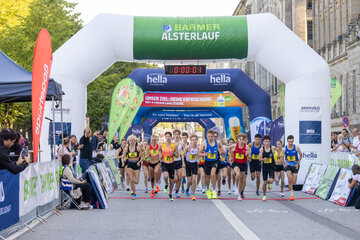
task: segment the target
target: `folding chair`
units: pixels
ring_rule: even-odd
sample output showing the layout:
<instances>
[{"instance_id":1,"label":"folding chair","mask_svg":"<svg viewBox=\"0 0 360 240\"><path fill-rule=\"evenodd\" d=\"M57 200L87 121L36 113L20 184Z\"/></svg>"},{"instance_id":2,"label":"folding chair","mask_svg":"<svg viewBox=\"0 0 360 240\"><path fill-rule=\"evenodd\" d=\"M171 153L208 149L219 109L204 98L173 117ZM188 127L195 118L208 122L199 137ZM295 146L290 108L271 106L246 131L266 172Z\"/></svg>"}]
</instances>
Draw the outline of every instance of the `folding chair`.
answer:
<instances>
[{"instance_id":1,"label":"folding chair","mask_svg":"<svg viewBox=\"0 0 360 240\"><path fill-rule=\"evenodd\" d=\"M61 173L60 183L61 181L60 187L61 201L60 205L60 209L68 208L72 207L71 206L72 203L76 208L80 210L81 209L77 201L71 196L70 192L72 189L72 184L65 178L64 178ZM82 196L80 197L80 201L81 203Z\"/></svg>"}]
</instances>

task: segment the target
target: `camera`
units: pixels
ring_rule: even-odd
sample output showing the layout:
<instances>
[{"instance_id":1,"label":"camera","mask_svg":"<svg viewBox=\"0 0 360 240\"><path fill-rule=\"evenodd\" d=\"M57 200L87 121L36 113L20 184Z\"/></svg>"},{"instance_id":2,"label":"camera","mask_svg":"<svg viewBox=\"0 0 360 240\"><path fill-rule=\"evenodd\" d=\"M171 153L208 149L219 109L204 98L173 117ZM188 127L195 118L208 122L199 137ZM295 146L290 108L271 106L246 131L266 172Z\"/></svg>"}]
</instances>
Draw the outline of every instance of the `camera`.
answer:
<instances>
[{"instance_id":1,"label":"camera","mask_svg":"<svg viewBox=\"0 0 360 240\"><path fill-rule=\"evenodd\" d=\"M28 158L28 146L25 146L23 149L22 153L22 157L24 160L27 156Z\"/></svg>"}]
</instances>

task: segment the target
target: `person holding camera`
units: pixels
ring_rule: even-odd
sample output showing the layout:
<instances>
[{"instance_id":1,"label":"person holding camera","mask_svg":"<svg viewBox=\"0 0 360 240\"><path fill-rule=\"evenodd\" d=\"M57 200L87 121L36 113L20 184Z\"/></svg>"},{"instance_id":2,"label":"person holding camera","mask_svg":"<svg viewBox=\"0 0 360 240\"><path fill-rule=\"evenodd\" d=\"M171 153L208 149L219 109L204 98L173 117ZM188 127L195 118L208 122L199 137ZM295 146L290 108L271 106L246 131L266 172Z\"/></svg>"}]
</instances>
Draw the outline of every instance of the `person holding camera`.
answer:
<instances>
[{"instance_id":1,"label":"person holding camera","mask_svg":"<svg viewBox=\"0 0 360 240\"><path fill-rule=\"evenodd\" d=\"M16 133L13 129L9 128L3 128L0 133L0 169L5 169L14 174L18 174L26 168L30 162L30 158L27 151L21 151L20 155L17 161L12 161L9 156L9 150L14 144L14 143L18 137Z\"/></svg>"},{"instance_id":2,"label":"person holding camera","mask_svg":"<svg viewBox=\"0 0 360 240\"><path fill-rule=\"evenodd\" d=\"M360 186L359 188L360 180L360 166L356 164L352 166L353 178L350 178L349 181L349 185L348 185L350 189L354 188L355 186L357 189L357 199L355 201L355 207L356 209L360 209Z\"/></svg>"}]
</instances>

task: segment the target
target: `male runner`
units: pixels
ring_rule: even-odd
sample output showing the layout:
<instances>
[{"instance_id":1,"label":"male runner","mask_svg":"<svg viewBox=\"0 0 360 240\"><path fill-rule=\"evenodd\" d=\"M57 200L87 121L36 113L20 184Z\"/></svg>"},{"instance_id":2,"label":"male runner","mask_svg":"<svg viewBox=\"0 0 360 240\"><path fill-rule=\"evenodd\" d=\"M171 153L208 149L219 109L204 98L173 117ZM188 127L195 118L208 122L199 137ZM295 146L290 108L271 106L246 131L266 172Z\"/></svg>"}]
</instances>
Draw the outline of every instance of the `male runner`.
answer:
<instances>
[{"instance_id":1,"label":"male runner","mask_svg":"<svg viewBox=\"0 0 360 240\"><path fill-rule=\"evenodd\" d=\"M146 141L142 141L142 145L144 157L143 159L142 166L143 173L144 179L145 189L145 193L148 193L148 184L149 174L149 162L150 160L148 156L146 156L146 150L148 147L148 142Z\"/></svg>"},{"instance_id":2,"label":"male runner","mask_svg":"<svg viewBox=\"0 0 360 240\"><path fill-rule=\"evenodd\" d=\"M250 166L251 180L253 181L255 178L255 172L256 174L256 195L260 195L259 192L260 183L261 165L259 159L259 153L261 146L261 136L260 134L256 134L255 137L255 141L249 144L249 146L251 149L251 159Z\"/></svg>"},{"instance_id":3,"label":"male runner","mask_svg":"<svg viewBox=\"0 0 360 240\"><path fill-rule=\"evenodd\" d=\"M228 163L227 171L228 175L228 193L230 196L232 191L231 188L231 181L235 186L235 174L233 181L230 180L233 178L232 175L233 170L232 163L233 162L230 151L229 152L229 147L233 144L235 143L234 139L230 138L228 142L228 147L226 153L226 159Z\"/></svg>"},{"instance_id":4,"label":"male runner","mask_svg":"<svg viewBox=\"0 0 360 240\"><path fill-rule=\"evenodd\" d=\"M290 193L290 200L292 201L296 200L294 199L293 190L293 185L295 185L297 181L297 177L300 165L300 162L303 156L301 151L299 147L294 145L294 136L290 134L287 138L287 142L288 144L283 151L283 155L285 156L285 169L288 180L288 184Z\"/></svg>"},{"instance_id":5,"label":"male runner","mask_svg":"<svg viewBox=\"0 0 360 240\"><path fill-rule=\"evenodd\" d=\"M205 183L205 171L204 173L205 158L203 156L199 156L198 170L197 183L198 186L201 181L202 188L199 190L204 194L206 192ZM203 153L202 151L201 153Z\"/></svg>"},{"instance_id":6,"label":"male runner","mask_svg":"<svg viewBox=\"0 0 360 240\"><path fill-rule=\"evenodd\" d=\"M169 182L170 182L170 187L168 190L169 185L165 185L165 187L164 192L170 191L169 192L169 200L173 202L172 192L174 184L174 177L175 173L174 162L174 158L178 157L179 155L178 150L178 146L171 142L172 138L172 133L170 132L165 132L165 143L163 143L160 149L160 155L162 159L162 166L161 166L164 178L165 184ZM170 177L170 181L169 180Z\"/></svg>"},{"instance_id":7,"label":"male runner","mask_svg":"<svg viewBox=\"0 0 360 240\"><path fill-rule=\"evenodd\" d=\"M191 184L191 191L192 195L191 198L194 202L195 201L196 181L196 177L198 173L198 158L199 154L198 141L198 137L195 133L190 136L190 141L191 141L190 145L185 148L183 152L183 163L186 167L187 185L186 192L186 196L190 196L189 189Z\"/></svg>"},{"instance_id":8,"label":"male runner","mask_svg":"<svg viewBox=\"0 0 360 240\"><path fill-rule=\"evenodd\" d=\"M283 191L285 183L284 180L284 174L285 176L284 169L284 164L285 164L283 152L282 142L283 141L279 140L276 142L277 146L275 147L273 147L274 158L275 162L275 170L274 175L275 179L275 183L279 184L279 180L281 186L280 197L284 197L284 195Z\"/></svg>"},{"instance_id":9,"label":"male runner","mask_svg":"<svg viewBox=\"0 0 360 240\"><path fill-rule=\"evenodd\" d=\"M275 169L274 155L272 149L270 145L270 136L266 135L263 137L263 141L264 147L260 149L259 155L260 157L260 161L262 162L263 182L263 201L266 201L266 188L267 186L270 191L272 189L272 185L274 177L274 167Z\"/></svg>"},{"instance_id":10,"label":"male runner","mask_svg":"<svg viewBox=\"0 0 360 240\"><path fill-rule=\"evenodd\" d=\"M204 156L205 158L205 163L204 167L205 175L205 182L207 190L206 192L208 199L212 199L211 198L215 199L217 198L217 194L215 189L216 187L216 172L218 164L218 151L221 155L223 152L222 144L214 139L215 130L209 129L207 133L207 140L201 144L200 149L200 151L205 153L200 153L200 156ZM211 182L213 189L212 193L211 195L210 180L211 178Z\"/></svg>"},{"instance_id":11,"label":"male runner","mask_svg":"<svg viewBox=\"0 0 360 240\"><path fill-rule=\"evenodd\" d=\"M229 145L229 150L231 154L233 160L232 164L235 174L235 182L239 182L239 187L237 192L239 202L240 201L245 197L244 196L243 192L245 187L246 177L245 173L247 172L247 163L251 156L250 155L250 147L246 145L245 138L246 140L246 135L242 134L239 134L237 138L237 143L230 146Z\"/></svg>"},{"instance_id":12,"label":"male runner","mask_svg":"<svg viewBox=\"0 0 360 240\"><path fill-rule=\"evenodd\" d=\"M187 132L182 132L181 136L182 142L182 147L181 154L179 151L179 153L182 158L182 153L186 147L187 147L189 143L188 144L188 139L189 137ZM186 176L186 170L183 166L182 171L182 180L181 184L182 192L183 193L185 192Z\"/></svg>"},{"instance_id":13,"label":"male runner","mask_svg":"<svg viewBox=\"0 0 360 240\"><path fill-rule=\"evenodd\" d=\"M181 184L182 176L182 156L181 158L183 148L183 144L181 140L181 131L178 129L173 130L174 142L177 147L177 148L179 155L176 157L174 159L175 179L174 177L175 187L175 196L176 198L180 198L179 192Z\"/></svg>"}]
</instances>

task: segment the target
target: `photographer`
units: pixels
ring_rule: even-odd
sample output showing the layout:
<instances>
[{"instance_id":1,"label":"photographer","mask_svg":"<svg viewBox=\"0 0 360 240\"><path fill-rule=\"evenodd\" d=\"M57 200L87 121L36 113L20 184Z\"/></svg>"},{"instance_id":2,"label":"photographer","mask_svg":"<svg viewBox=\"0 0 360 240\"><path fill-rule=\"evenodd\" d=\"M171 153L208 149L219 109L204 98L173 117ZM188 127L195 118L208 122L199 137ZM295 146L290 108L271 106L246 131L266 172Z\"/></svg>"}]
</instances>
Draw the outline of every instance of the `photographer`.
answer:
<instances>
[{"instance_id":1,"label":"photographer","mask_svg":"<svg viewBox=\"0 0 360 240\"><path fill-rule=\"evenodd\" d=\"M0 169L6 169L10 172L14 174L18 174L26 168L30 162L30 158L28 154L26 155L25 153L21 152L19 157L17 161L16 162L11 160L9 156L9 150L13 145L17 138L17 134L16 133L13 129L9 128L3 128L0 133Z\"/></svg>"},{"instance_id":2,"label":"photographer","mask_svg":"<svg viewBox=\"0 0 360 240\"><path fill-rule=\"evenodd\" d=\"M358 188L357 189L357 199L355 201L355 207L356 209L360 209L360 186L359 188L360 180L360 166L356 164L352 166L353 176L354 174L353 178L349 179L349 188L352 189L354 187Z\"/></svg>"}]
</instances>

